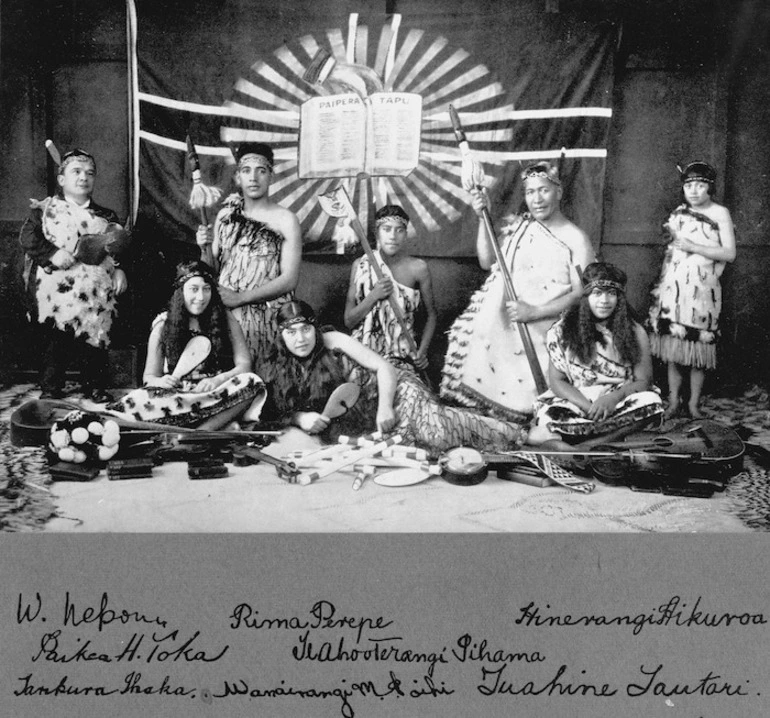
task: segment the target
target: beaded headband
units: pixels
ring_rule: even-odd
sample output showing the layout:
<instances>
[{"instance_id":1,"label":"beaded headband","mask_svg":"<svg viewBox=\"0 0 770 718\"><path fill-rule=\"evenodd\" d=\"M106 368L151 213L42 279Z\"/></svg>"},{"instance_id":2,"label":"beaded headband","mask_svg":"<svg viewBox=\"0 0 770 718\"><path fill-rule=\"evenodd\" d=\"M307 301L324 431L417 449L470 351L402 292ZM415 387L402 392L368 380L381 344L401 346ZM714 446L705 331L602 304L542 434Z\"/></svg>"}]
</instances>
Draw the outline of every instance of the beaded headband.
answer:
<instances>
[{"instance_id":1,"label":"beaded headband","mask_svg":"<svg viewBox=\"0 0 770 718\"><path fill-rule=\"evenodd\" d=\"M699 181L714 185L716 178L716 170L708 163L701 161L695 161L690 163L683 168L677 166L680 172L680 178L682 183L693 181Z\"/></svg>"},{"instance_id":2,"label":"beaded headband","mask_svg":"<svg viewBox=\"0 0 770 718\"><path fill-rule=\"evenodd\" d=\"M620 292L625 292L625 285L611 280L603 279L596 279L584 286L583 293L585 295L589 295L593 289L599 288L597 289L607 290L611 289Z\"/></svg>"},{"instance_id":3,"label":"beaded headband","mask_svg":"<svg viewBox=\"0 0 770 718\"><path fill-rule=\"evenodd\" d=\"M96 171L96 165L94 157L90 154L83 150L75 149L65 153L62 157L61 163L59 167L59 174L63 173L67 165L71 164L72 162L79 161L90 162Z\"/></svg>"},{"instance_id":4,"label":"beaded headband","mask_svg":"<svg viewBox=\"0 0 770 718\"><path fill-rule=\"evenodd\" d=\"M257 165L260 167L264 167L271 171L273 168L273 163L263 155L256 153L246 153L238 160L238 169L242 167L246 160L257 161Z\"/></svg>"},{"instance_id":5,"label":"beaded headband","mask_svg":"<svg viewBox=\"0 0 770 718\"><path fill-rule=\"evenodd\" d=\"M214 282L213 276L200 270L193 270L186 273L177 279L175 283L176 287L181 287L190 279L197 277L203 278L207 283L213 286Z\"/></svg>"},{"instance_id":6,"label":"beaded headband","mask_svg":"<svg viewBox=\"0 0 770 718\"><path fill-rule=\"evenodd\" d=\"M561 187L561 182L555 172L556 171L549 172L538 165L536 165L526 169L522 172L522 180L526 180L532 178L541 178L546 180L557 186Z\"/></svg>"},{"instance_id":7,"label":"beaded headband","mask_svg":"<svg viewBox=\"0 0 770 718\"><path fill-rule=\"evenodd\" d=\"M402 217L395 215L388 215L390 216L383 217L377 220L375 224L378 229L382 224L392 223L398 227L402 227L406 228L408 224L408 220Z\"/></svg>"},{"instance_id":8,"label":"beaded headband","mask_svg":"<svg viewBox=\"0 0 770 718\"><path fill-rule=\"evenodd\" d=\"M307 324L315 326L315 320L301 315L290 318L284 321L279 324L279 330L283 331L283 330L287 329L292 326L299 324Z\"/></svg>"},{"instance_id":9,"label":"beaded headband","mask_svg":"<svg viewBox=\"0 0 770 718\"><path fill-rule=\"evenodd\" d=\"M690 175L683 178L683 184L690 182L698 181L710 184L714 184L715 183L714 179L705 176L697 175Z\"/></svg>"}]
</instances>

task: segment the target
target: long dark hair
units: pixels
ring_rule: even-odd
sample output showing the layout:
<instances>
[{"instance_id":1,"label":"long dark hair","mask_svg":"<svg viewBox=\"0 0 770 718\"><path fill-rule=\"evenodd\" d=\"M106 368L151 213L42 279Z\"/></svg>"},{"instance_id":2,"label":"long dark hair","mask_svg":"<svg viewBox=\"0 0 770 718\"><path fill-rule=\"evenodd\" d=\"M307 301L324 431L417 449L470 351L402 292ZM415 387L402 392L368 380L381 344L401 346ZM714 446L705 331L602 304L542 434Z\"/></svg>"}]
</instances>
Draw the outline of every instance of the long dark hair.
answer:
<instances>
[{"instance_id":1,"label":"long dark hair","mask_svg":"<svg viewBox=\"0 0 770 718\"><path fill-rule=\"evenodd\" d=\"M200 332L209 338L212 344L212 351L201 369L204 373L221 371L226 368L226 362L231 359L233 353L226 312L217 288L217 284L212 268L206 263L199 260L194 260L181 263L177 266L173 293L167 305L167 316L161 336L161 349L168 363L168 370L173 371L186 345L193 335L189 325L190 315L185 305L183 290L185 282L194 277L201 277L212 289L211 300L202 314L198 316Z\"/></svg>"},{"instance_id":2,"label":"long dark hair","mask_svg":"<svg viewBox=\"0 0 770 718\"><path fill-rule=\"evenodd\" d=\"M634 328L638 322L635 311L628 303L625 292L627 278L625 272L612 264L598 262L586 266L582 280L585 291L578 304L572 306L565 312L562 322L562 336L566 347L576 355L581 362L588 364L594 358L597 342L606 347L606 339L597 327L597 320L591 310L588 300L588 294L593 285L597 283L615 287L617 292L617 304L612 314L606 321L606 325L612 334L615 346L623 362L635 366L640 359L641 351Z\"/></svg>"},{"instance_id":3,"label":"long dark hair","mask_svg":"<svg viewBox=\"0 0 770 718\"><path fill-rule=\"evenodd\" d=\"M323 330L319 327L314 310L305 302L297 300L284 304L277 313L276 320L278 334L262 378L271 386L271 395L279 415L290 415L298 411L321 411L332 390L345 380L345 373L336 356L326 348L323 339ZM281 333L282 328L299 322L311 324L316 330L315 346L307 357L298 357L287 349Z\"/></svg>"}]
</instances>

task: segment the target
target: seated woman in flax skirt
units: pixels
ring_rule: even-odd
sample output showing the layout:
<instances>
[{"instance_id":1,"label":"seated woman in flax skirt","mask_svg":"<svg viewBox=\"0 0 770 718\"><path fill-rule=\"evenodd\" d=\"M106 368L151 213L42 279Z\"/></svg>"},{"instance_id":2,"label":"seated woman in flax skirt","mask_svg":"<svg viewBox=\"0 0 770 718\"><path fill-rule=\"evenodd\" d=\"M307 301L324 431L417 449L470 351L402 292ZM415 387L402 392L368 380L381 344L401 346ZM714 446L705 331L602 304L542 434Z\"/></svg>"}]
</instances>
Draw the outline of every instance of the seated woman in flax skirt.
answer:
<instances>
[{"instance_id":1,"label":"seated woman in flax skirt","mask_svg":"<svg viewBox=\"0 0 770 718\"><path fill-rule=\"evenodd\" d=\"M131 392L106 407L127 419L214 430L224 426L248 410L257 415L265 397L265 387L260 377L251 372L250 356L240 325L225 308L218 294L216 281L209 265L201 261L181 263L177 268L174 292L165 311L154 320L149 338L147 356L143 378L144 386ZM204 335L212 342L210 351L201 364L184 377L178 377L174 370L191 338Z\"/></svg>"},{"instance_id":2,"label":"seated woman in flax skirt","mask_svg":"<svg viewBox=\"0 0 770 718\"><path fill-rule=\"evenodd\" d=\"M537 397L535 404L536 426L548 428L553 439L579 440L611 434L615 437L628 433L659 418L663 412L662 400L652 384L652 363L648 337L642 326L635 320L625 295L627 277L623 271L609 263L592 263L586 267L582 277L583 295L579 303L570 308L548 331L546 341L549 357L549 382L551 389Z\"/></svg>"}]
</instances>

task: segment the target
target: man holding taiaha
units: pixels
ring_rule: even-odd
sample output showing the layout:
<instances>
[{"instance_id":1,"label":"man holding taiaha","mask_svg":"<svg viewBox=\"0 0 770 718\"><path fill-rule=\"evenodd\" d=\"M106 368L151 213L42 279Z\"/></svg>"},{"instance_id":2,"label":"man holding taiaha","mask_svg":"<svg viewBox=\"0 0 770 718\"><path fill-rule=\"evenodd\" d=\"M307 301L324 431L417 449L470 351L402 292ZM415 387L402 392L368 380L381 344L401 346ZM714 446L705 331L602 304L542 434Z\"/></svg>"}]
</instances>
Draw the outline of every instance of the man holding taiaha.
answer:
<instances>
[{"instance_id":1,"label":"man holding taiaha","mask_svg":"<svg viewBox=\"0 0 770 718\"><path fill-rule=\"evenodd\" d=\"M299 280L302 246L300 224L294 213L270 199L269 190L273 175L274 156L271 147L262 143L247 143L234 148L233 153L237 164L234 182L239 191L228 196L217 216L212 235L211 226L200 225L195 239L201 248L201 259L213 266L218 273L219 291L224 304L230 309L240 324L250 349L254 370L260 374L266 357L276 338L275 317L281 306L291 300Z\"/></svg>"},{"instance_id":2,"label":"man holding taiaha","mask_svg":"<svg viewBox=\"0 0 770 718\"><path fill-rule=\"evenodd\" d=\"M506 301L504 282L491 243L496 240L489 236L484 223L480 221L476 247L480 265L492 271L482 287L474 293L468 307L452 324L441 384L441 397L447 401L470 407L508 421L525 422L531 418L537 391L532 369L526 357L518 325L524 325L531 336L543 374L547 373L548 359L545 343L545 332L564 310L579 300L582 294L580 270L596 260L588 235L564 216L560 207L562 188L556 167L546 161L525 167L521 175L528 213L505 217L501 231L502 254L510 273L517 297L516 301ZM488 203L486 189L474 190L473 208L480 219Z\"/></svg>"}]
</instances>

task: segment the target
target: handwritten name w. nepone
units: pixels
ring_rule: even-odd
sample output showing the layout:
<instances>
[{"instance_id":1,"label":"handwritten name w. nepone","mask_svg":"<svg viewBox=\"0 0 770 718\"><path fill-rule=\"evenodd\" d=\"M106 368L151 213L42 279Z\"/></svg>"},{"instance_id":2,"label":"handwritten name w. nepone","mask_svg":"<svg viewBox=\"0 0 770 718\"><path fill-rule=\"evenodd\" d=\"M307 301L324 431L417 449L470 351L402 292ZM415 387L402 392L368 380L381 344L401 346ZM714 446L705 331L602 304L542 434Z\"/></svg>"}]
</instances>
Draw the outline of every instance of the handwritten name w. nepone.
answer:
<instances>
[{"instance_id":1,"label":"handwritten name w. nepone","mask_svg":"<svg viewBox=\"0 0 770 718\"><path fill-rule=\"evenodd\" d=\"M107 592L103 592L97 606L89 605L82 607L78 606L68 590L65 594L63 613L61 619L62 626L78 627L84 624L95 624L100 633L106 627L114 623L125 625L131 623L152 626L167 627L167 621L159 616L146 615L138 611L128 610L124 608L115 609L110 606L110 599ZM36 591L35 598L31 601L25 599L23 593L18 593L17 612L16 620L18 624L27 623L32 623L37 621L46 622L48 617L44 613L44 604L40 593Z\"/></svg>"}]
</instances>

